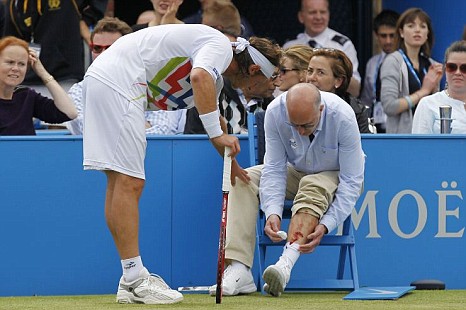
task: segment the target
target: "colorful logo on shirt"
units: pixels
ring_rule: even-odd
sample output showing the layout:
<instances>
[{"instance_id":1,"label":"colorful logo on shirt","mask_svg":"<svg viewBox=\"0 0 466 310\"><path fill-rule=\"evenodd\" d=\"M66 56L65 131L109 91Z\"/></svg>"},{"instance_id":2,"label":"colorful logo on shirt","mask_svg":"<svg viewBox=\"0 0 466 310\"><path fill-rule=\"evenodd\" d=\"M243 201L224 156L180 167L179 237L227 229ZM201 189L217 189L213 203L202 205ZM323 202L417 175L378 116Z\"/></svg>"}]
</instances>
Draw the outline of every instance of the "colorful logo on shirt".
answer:
<instances>
[{"instance_id":1,"label":"colorful logo on shirt","mask_svg":"<svg viewBox=\"0 0 466 310\"><path fill-rule=\"evenodd\" d=\"M192 87L190 83L190 74L192 67L191 60L187 57L177 57L172 59L161 69L159 71L151 81L148 81L148 110L156 110L160 109L165 110L169 110L180 109L190 107L194 105Z\"/></svg>"}]
</instances>

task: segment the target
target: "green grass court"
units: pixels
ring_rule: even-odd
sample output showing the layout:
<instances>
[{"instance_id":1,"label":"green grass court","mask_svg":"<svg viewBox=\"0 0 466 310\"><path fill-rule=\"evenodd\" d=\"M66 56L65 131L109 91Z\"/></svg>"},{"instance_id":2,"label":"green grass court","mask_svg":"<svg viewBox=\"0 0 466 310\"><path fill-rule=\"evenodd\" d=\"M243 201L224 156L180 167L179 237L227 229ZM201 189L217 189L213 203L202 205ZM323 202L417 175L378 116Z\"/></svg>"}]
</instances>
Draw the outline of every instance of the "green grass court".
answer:
<instances>
[{"instance_id":1,"label":"green grass court","mask_svg":"<svg viewBox=\"0 0 466 310\"><path fill-rule=\"evenodd\" d=\"M400 309L466 309L466 290L425 291L412 291L398 300L361 301L346 301L341 299L348 293L342 292L320 293L287 293L278 298L263 296L259 293L245 296L224 297L220 305L215 304L215 298L204 294L185 294L183 303L171 305L123 305L115 303L115 295L64 296L30 297L0 297L0 309L16 310L39 309L53 310L58 309L80 309L84 310L117 309L212 309L270 310L277 309L283 310L294 309L307 309L332 310L337 309L354 310L367 309L373 310Z\"/></svg>"}]
</instances>

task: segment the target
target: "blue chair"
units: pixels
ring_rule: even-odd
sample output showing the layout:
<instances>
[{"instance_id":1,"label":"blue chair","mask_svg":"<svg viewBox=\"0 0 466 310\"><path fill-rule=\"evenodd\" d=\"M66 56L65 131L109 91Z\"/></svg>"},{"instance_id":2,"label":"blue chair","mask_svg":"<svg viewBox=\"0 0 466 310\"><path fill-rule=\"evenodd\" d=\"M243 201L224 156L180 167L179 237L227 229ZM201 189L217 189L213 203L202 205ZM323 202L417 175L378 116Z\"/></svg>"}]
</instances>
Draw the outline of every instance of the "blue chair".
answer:
<instances>
[{"instance_id":1,"label":"blue chair","mask_svg":"<svg viewBox=\"0 0 466 310\"><path fill-rule=\"evenodd\" d=\"M344 221L341 235L325 235L321 241L320 246L340 246L340 251L336 278L328 279L297 280L292 277L286 287L285 291L333 290L347 290L351 291L359 288L359 285L353 228L351 220L351 215ZM264 120L265 112L261 111L254 114L248 113L248 130L250 161L251 166L262 164L265 151ZM277 243L272 242L264 232L266 220L263 212L259 211L256 228L257 237L256 244L256 255L258 263L259 276L258 285L264 295L263 287L264 283L262 276L265 267L265 258L268 246L284 246L285 241ZM287 199L284 204L283 219L290 219L293 201ZM346 259L347 255L349 262L350 277L345 279L344 276Z\"/></svg>"}]
</instances>

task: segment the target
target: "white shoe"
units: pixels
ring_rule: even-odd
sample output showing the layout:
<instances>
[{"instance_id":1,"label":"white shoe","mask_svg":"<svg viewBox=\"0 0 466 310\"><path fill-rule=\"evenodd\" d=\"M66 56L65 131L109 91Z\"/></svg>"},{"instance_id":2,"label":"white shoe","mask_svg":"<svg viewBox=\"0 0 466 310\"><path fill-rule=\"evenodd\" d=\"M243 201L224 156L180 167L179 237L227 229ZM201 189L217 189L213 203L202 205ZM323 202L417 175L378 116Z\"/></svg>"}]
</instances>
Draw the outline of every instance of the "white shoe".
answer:
<instances>
[{"instance_id":1,"label":"white shoe","mask_svg":"<svg viewBox=\"0 0 466 310\"><path fill-rule=\"evenodd\" d=\"M285 260L280 259L277 263L266 268L263 274L263 278L265 282L264 287L263 286L264 291L273 296L278 297L283 293L288 282L290 278L291 271L291 267L287 264Z\"/></svg>"},{"instance_id":2,"label":"white shoe","mask_svg":"<svg viewBox=\"0 0 466 310\"><path fill-rule=\"evenodd\" d=\"M116 299L118 303L124 303L128 304L132 303L153 304L171 304L181 302L183 299L183 295L177 291L170 288L159 275L150 274L146 268L143 268L140 272L140 278L130 283L125 282L122 276L120 280Z\"/></svg>"},{"instance_id":3,"label":"white shoe","mask_svg":"<svg viewBox=\"0 0 466 310\"><path fill-rule=\"evenodd\" d=\"M248 294L256 292L257 288L254 282L251 270L247 270L240 268L233 268L230 264L224 271L222 283L222 296L233 296L241 294ZM211 296L215 296L216 294L217 285L212 285L214 286L209 287L209 292Z\"/></svg>"}]
</instances>

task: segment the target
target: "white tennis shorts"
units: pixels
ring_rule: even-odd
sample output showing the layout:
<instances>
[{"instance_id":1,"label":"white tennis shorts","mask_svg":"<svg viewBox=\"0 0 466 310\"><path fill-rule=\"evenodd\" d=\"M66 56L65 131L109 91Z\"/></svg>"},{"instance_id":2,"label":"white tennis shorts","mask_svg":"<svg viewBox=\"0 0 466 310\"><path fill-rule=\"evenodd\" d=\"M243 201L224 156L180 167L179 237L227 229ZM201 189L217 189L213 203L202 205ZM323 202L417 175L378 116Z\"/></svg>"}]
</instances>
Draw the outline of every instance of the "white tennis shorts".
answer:
<instances>
[{"instance_id":1,"label":"white tennis shorts","mask_svg":"<svg viewBox=\"0 0 466 310\"><path fill-rule=\"evenodd\" d=\"M83 137L83 154L84 158L83 165L85 170L111 170L145 180L144 163L146 145L144 107L144 99L137 101L130 101L112 88L93 77L88 76L84 79L83 90L84 114Z\"/></svg>"}]
</instances>

